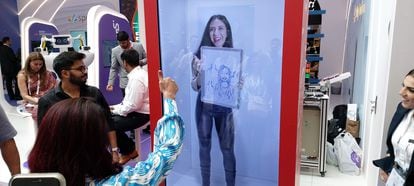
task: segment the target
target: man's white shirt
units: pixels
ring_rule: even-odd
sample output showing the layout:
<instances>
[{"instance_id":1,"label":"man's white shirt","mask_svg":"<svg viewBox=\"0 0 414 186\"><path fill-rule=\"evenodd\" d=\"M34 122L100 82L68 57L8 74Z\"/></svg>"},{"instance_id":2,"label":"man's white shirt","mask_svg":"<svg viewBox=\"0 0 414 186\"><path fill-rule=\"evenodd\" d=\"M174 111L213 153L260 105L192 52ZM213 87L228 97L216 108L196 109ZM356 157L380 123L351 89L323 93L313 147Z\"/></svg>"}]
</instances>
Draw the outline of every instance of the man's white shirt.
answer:
<instances>
[{"instance_id":1,"label":"man's white shirt","mask_svg":"<svg viewBox=\"0 0 414 186\"><path fill-rule=\"evenodd\" d=\"M149 102L148 79L148 72L143 68L137 65L128 75L128 83L125 89L125 96L121 103L113 106L112 113L118 115L125 116L132 112L136 112L145 114L149 114Z\"/></svg>"}]
</instances>

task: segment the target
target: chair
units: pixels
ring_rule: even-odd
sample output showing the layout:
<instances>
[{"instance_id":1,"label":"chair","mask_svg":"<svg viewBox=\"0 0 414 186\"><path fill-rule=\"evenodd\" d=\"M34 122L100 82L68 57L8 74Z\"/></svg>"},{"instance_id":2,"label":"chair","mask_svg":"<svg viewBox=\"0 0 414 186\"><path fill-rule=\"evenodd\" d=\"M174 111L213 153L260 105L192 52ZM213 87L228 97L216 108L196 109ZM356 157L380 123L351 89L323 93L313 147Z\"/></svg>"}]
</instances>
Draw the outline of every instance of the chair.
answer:
<instances>
[{"instance_id":1,"label":"chair","mask_svg":"<svg viewBox=\"0 0 414 186\"><path fill-rule=\"evenodd\" d=\"M142 154L141 151L141 131L146 128L146 127L150 125L150 121L147 122L147 123L140 127L135 129L135 146L137 151L139 155L137 159L137 161L140 161L141 159Z\"/></svg>"},{"instance_id":2,"label":"chair","mask_svg":"<svg viewBox=\"0 0 414 186\"><path fill-rule=\"evenodd\" d=\"M15 175L11 178L9 182L9 186L66 186L66 181L63 175L59 173L55 172L51 173L37 173L19 174Z\"/></svg>"}]
</instances>

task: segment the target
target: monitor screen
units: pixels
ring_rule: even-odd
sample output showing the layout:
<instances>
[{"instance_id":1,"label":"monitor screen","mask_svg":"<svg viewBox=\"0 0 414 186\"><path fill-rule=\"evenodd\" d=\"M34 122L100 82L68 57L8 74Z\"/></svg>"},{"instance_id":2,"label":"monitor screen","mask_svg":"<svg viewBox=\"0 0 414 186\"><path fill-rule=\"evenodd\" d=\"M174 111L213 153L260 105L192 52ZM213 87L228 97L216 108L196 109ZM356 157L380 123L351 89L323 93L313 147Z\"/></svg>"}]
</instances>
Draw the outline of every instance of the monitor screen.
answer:
<instances>
[{"instance_id":1,"label":"monitor screen","mask_svg":"<svg viewBox=\"0 0 414 186\"><path fill-rule=\"evenodd\" d=\"M54 44L58 46L64 45L62 46L70 45L71 43L69 39L69 36L60 36L58 37L54 37L55 41L55 43Z\"/></svg>"},{"instance_id":2,"label":"monitor screen","mask_svg":"<svg viewBox=\"0 0 414 186\"><path fill-rule=\"evenodd\" d=\"M33 41L32 39L31 44L31 50L32 48L31 52L36 51L35 48L40 47L41 47L41 41ZM49 53L52 51L53 51L53 47L51 42L50 41L46 41L46 47Z\"/></svg>"}]
</instances>

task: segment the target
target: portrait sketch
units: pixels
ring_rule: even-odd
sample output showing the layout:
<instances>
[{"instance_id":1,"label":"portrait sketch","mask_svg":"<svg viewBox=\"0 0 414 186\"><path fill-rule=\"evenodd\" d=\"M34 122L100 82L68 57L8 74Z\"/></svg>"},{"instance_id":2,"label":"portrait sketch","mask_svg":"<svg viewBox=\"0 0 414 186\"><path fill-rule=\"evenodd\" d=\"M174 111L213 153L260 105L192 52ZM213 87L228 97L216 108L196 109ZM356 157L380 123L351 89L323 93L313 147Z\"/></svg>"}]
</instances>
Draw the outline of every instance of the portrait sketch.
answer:
<instances>
[{"instance_id":1,"label":"portrait sketch","mask_svg":"<svg viewBox=\"0 0 414 186\"><path fill-rule=\"evenodd\" d=\"M201 57L203 62L201 66L202 75L201 84L201 100L206 103L209 103L231 108L238 108L239 104L239 100L240 90L239 85L241 73L242 51L241 49L228 48L206 47L201 47Z\"/></svg>"}]
</instances>

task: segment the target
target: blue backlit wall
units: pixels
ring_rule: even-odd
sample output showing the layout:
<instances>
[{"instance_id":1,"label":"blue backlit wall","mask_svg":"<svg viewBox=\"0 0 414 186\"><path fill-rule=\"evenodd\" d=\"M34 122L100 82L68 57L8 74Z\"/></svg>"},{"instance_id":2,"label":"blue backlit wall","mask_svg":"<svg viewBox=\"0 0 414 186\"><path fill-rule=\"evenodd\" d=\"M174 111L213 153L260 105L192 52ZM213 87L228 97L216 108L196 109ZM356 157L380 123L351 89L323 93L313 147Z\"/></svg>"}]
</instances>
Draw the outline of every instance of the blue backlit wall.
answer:
<instances>
[{"instance_id":1,"label":"blue backlit wall","mask_svg":"<svg viewBox=\"0 0 414 186\"><path fill-rule=\"evenodd\" d=\"M15 52L20 48L20 31L19 22L17 14L17 1L15 0L2 0L1 2L1 6L2 8L0 12L0 39L6 36L10 37L12 41L12 47Z\"/></svg>"}]
</instances>

